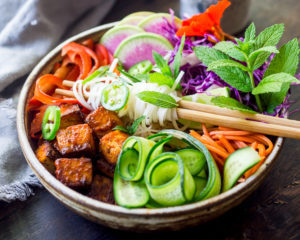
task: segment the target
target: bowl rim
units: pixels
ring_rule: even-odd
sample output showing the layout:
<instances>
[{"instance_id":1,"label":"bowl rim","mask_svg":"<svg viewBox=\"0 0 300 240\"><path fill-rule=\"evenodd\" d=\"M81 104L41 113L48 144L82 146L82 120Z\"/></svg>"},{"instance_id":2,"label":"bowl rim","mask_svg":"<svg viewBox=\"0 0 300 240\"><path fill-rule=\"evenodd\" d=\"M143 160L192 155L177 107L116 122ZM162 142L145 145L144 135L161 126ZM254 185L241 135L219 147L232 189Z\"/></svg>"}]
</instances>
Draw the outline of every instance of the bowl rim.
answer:
<instances>
[{"instance_id":1,"label":"bowl rim","mask_svg":"<svg viewBox=\"0 0 300 240\"><path fill-rule=\"evenodd\" d=\"M29 142L25 127L26 101L28 93L32 85L35 82L43 67L47 66L48 62L60 53L62 47L67 43L88 37L101 31L107 30L114 26L118 22L114 22L95 27L80 33L66 40L57 46L46 55L34 68L27 78L23 86L19 97L17 111L17 128L19 141L24 155L27 162L43 185L46 185L69 200L77 203L78 204L96 211L103 211L108 212L111 214L121 214L135 216L143 216L147 215L152 217L164 215L179 215L183 213L206 209L222 203L230 199L243 193L248 187L248 186L258 184L260 179L264 178L264 172L270 170L276 159L282 147L283 141L283 137L278 137L274 143L274 147L271 153L255 174L248 178L245 182L241 183L227 191L211 198L197 202L172 207L168 207L153 209L141 208L133 209L129 209L116 205L110 204L95 200L75 191L63 184L52 175L39 161L36 157L32 148Z\"/></svg>"}]
</instances>

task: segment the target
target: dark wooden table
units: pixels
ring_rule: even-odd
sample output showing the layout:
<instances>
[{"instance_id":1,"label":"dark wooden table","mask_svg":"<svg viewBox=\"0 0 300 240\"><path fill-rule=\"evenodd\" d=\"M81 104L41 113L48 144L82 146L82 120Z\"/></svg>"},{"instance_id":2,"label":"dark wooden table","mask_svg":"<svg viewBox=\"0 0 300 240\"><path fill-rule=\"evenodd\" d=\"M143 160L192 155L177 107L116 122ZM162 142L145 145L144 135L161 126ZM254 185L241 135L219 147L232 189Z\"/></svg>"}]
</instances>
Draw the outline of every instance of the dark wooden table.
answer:
<instances>
[{"instance_id":1,"label":"dark wooden table","mask_svg":"<svg viewBox=\"0 0 300 240\"><path fill-rule=\"evenodd\" d=\"M23 202L18 201L8 204L0 202L0 239L27 239L36 240L54 239L73 240L108 239L112 240L117 239L187 239L191 237L199 239L300 239L300 167L299 163L300 153L300 145L298 140L286 139L284 146L271 173L259 188L245 201L240 205L219 218L206 224L179 232L140 234L118 231L106 228L88 221L72 212L66 208L44 189L36 189L36 195ZM300 38L299 18L300 0L253 0L251 11L251 18L255 23L259 31L265 27L280 22L285 23L286 28L282 43L294 37ZM179 6L179 1L163 0L119 0L110 14L106 17L105 22L115 21L132 12L142 10L167 11L170 6L178 12ZM298 107L300 102L300 89L294 89L293 99L297 101ZM298 112L291 117L300 121L300 113Z\"/></svg>"}]
</instances>

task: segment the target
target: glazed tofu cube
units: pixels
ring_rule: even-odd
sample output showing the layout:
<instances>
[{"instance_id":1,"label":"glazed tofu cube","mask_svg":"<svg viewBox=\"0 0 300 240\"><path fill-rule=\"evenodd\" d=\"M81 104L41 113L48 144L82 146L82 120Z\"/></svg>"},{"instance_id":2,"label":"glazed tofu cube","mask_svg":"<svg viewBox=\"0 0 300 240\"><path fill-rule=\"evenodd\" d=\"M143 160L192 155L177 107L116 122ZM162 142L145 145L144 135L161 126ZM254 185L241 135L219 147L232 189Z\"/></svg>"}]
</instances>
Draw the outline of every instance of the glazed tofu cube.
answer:
<instances>
[{"instance_id":1,"label":"glazed tofu cube","mask_svg":"<svg viewBox=\"0 0 300 240\"><path fill-rule=\"evenodd\" d=\"M45 141L41 143L36 150L35 154L38 159L51 174L53 174L55 173L55 169L54 160L60 156L58 154L48 141Z\"/></svg>"},{"instance_id":2,"label":"glazed tofu cube","mask_svg":"<svg viewBox=\"0 0 300 240\"><path fill-rule=\"evenodd\" d=\"M95 145L92 130L89 126L88 124L81 124L77 125L71 126L65 129L59 130L56 137L57 142L55 145L58 150L63 156L72 157L90 156L94 156L95 152Z\"/></svg>"},{"instance_id":3,"label":"glazed tofu cube","mask_svg":"<svg viewBox=\"0 0 300 240\"><path fill-rule=\"evenodd\" d=\"M90 191L88 195L90 197L97 200L112 204L114 203L113 188L113 180L107 177L100 175L95 175L93 179L93 180Z\"/></svg>"},{"instance_id":4,"label":"glazed tofu cube","mask_svg":"<svg viewBox=\"0 0 300 240\"><path fill-rule=\"evenodd\" d=\"M121 131L117 130L109 133L102 137L100 141L99 146L100 151L104 157L107 161L108 162L112 164L116 164L117 160L122 148L122 146L125 141L129 136L129 135Z\"/></svg>"},{"instance_id":5,"label":"glazed tofu cube","mask_svg":"<svg viewBox=\"0 0 300 240\"><path fill-rule=\"evenodd\" d=\"M106 134L110 132L115 126L119 125L123 125L121 121L117 115L113 112L107 110L102 107L98 107L95 111L92 112L86 117L85 122L89 124L89 125L93 130L99 139L100 139Z\"/></svg>"},{"instance_id":6,"label":"glazed tofu cube","mask_svg":"<svg viewBox=\"0 0 300 240\"><path fill-rule=\"evenodd\" d=\"M92 163L91 159L87 158L60 158L56 160L55 161L55 165L56 169L55 173L57 179L67 186L76 189L80 189L85 188L91 185L92 181Z\"/></svg>"},{"instance_id":7,"label":"glazed tofu cube","mask_svg":"<svg viewBox=\"0 0 300 240\"><path fill-rule=\"evenodd\" d=\"M99 159L98 161L97 159L96 165L96 169L107 176L112 178L114 177L115 165L116 164L112 164L108 163L105 159Z\"/></svg>"},{"instance_id":8,"label":"glazed tofu cube","mask_svg":"<svg viewBox=\"0 0 300 240\"><path fill-rule=\"evenodd\" d=\"M61 118L60 129L62 129L66 128L70 126L84 123L83 120L83 115L78 105L76 104L63 104L60 106L61 114Z\"/></svg>"}]
</instances>

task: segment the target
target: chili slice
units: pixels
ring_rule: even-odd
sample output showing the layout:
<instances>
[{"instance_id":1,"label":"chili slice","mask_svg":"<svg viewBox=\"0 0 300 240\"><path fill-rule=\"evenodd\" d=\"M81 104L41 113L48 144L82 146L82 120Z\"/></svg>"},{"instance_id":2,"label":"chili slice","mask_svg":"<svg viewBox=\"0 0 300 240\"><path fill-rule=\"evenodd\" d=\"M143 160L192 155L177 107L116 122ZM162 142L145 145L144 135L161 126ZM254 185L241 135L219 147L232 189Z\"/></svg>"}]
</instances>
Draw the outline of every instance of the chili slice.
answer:
<instances>
[{"instance_id":1,"label":"chili slice","mask_svg":"<svg viewBox=\"0 0 300 240\"><path fill-rule=\"evenodd\" d=\"M127 103L129 95L129 91L127 86L125 86L123 82L118 81L114 81L103 89L101 99L101 103L104 108L111 111L118 111L125 107Z\"/></svg>"},{"instance_id":2,"label":"chili slice","mask_svg":"<svg viewBox=\"0 0 300 240\"><path fill-rule=\"evenodd\" d=\"M42 134L44 139L47 140L53 140L55 137L58 130L60 126L61 114L60 108L56 106L49 106L46 110L44 114L42 125Z\"/></svg>"}]
</instances>

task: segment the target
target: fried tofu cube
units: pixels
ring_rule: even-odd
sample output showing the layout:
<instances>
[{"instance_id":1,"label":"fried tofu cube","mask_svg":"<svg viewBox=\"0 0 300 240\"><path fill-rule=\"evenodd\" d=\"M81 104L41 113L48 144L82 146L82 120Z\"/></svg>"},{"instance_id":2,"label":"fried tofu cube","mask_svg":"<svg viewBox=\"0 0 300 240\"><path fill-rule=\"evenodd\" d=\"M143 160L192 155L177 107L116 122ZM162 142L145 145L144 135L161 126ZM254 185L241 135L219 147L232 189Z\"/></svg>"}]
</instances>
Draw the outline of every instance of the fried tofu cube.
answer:
<instances>
[{"instance_id":1,"label":"fried tofu cube","mask_svg":"<svg viewBox=\"0 0 300 240\"><path fill-rule=\"evenodd\" d=\"M60 158L56 160L55 161L55 165L56 169L55 173L57 179L67 186L76 189L80 189L85 188L90 186L92 182L92 163L91 159L81 157L83 158Z\"/></svg>"},{"instance_id":2,"label":"fried tofu cube","mask_svg":"<svg viewBox=\"0 0 300 240\"><path fill-rule=\"evenodd\" d=\"M77 125L71 126L65 129L61 129L57 134L56 139L57 140L56 147L61 154L62 155L66 157L73 157L90 156L94 156L95 152L95 144L92 130L89 126L88 124L81 124Z\"/></svg>"},{"instance_id":3,"label":"fried tofu cube","mask_svg":"<svg viewBox=\"0 0 300 240\"><path fill-rule=\"evenodd\" d=\"M108 163L105 159L99 159L98 161L97 159L96 165L96 169L107 176L112 178L114 177L115 165L116 164L112 164Z\"/></svg>"},{"instance_id":4,"label":"fried tofu cube","mask_svg":"<svg viewBox=\"0 0 300 240\"><path fill-rule=\"evenodd\" d=\"M101 139L99 145L100 152L102 153L104 157L108 162L112 164L116 164L117 160L122 148L122 146L125 141L129 136L129 135L121 131L117 130L116 130L107 134L103 137Z\"/></svg>"},{"instance_id":5,"label":"fried tofu cube","mask_svg":"<svg viewBox=\"0 0 300 240\"><path fill-rule=\"evenodd\" d=\"M83 120L83 115L78 105L79 104L64 104L60 105L61 116L60 129L62 129L66 128L70 126L84 123Z\"/></svg>"},{"instance_id":6,"label":"fried tofu cube","mask_svg":"<svg viewBox=\"0 0 300 240\"><path fill-rule=\"evenodd\" d=\"M55 168L54 161L59 155L51 145L48 141L45 141L41 143L36 150L35 154L38 159L48 171L52 174L56 173L55 172Z\"/></svg>"},{"instance_id":7,"label":"fried tofu cube","mask_svg":"<svg viewBox=\"0 0 300 240\"><path fill-rule=\"evenodd\" d=\"M105 176L101 175L95 175L93 179L93 180L90 191L88 194L88 196L94 199L108 203L114 204L113 185L113 180Z\"/></svg>"},{"instance_id":8,"label":"fried tofu cube","mask_svg":"<svg viewBox=\"0 0 300 240\"><path fill-rule=\"evenodd\" d=\"M115 112L109 111L102 107L98 107L95 111L92 112L86 117L85 122L89 124L89 125L93 130L99 139L100 139L106 134L113 130L112 129L118 125L123 125L122 121L119 118Z\"/></svg>"}]
</instances>

